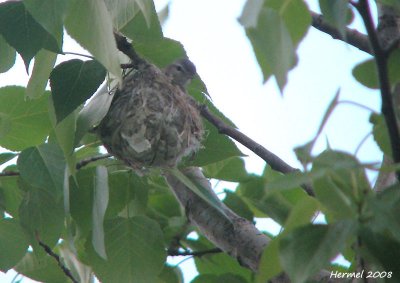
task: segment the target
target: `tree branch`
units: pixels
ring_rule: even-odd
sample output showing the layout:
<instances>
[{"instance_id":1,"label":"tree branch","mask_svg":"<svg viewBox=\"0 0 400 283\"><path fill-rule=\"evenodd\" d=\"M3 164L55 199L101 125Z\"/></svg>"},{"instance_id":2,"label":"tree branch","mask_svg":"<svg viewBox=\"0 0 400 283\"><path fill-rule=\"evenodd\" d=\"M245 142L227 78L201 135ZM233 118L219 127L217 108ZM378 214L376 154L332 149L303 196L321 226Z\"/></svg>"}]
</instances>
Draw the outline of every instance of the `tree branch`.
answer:
<instances>
[{"instance_id":1,"label":"tree branch","mask_svg":"<svg viewBox=\"0 0 400 283\"><path fill-rule=\"evenodd\" d=\"M312 26L315 28L332 36L332 38L340 40L345 42L367 53L371 54L372 52L367 36L354 29L346 28L344 38L338 29L332 26L324 20L323 16L317 13L311 11L312 21Z\"/></svg>"},{"instance_id":2,"label":"tree branch","mask_svg":"<svg viewBox=\"0 0 400 283\"><path fill-rule=\"evenodd\" d=\"M73 277L73 276L71 272L61 261L59 255L58 255L54 252L53 252L51 248L40 240L38 236L37 235L39 245L41 246L48 255L54 258L59 266L62 270L65 275L69 278L70 278L72 282L77 283L79 282Z\"/></svg>"},{"instance_id":3,"label":"tree branch","mask_svg":"<svg viewBox=\"0 0 400 283\"><path fill-rule=\"evenodd\" d=\"M223 251L219 248L215 248L211 249L202 251L188 251L170 250L168 251L168 255L171 256L195 256L200 257L204 255L211 254L220 253Z\"/></svg>"},{"instance_id":4,"label":"tree branch","mask_svg":"<svg viewBox=\"0 0 400 283\"><path fill-rule=\"evenodd\" d=\"M381 45L376 31L374 26L369 4L367 0L361 0L354 4L363 19L369 38L372 48L377 68L380 85L380 89L382 102L382 107L381 111L384 116L389 134L393 160L396 164L400 162L400 134L394 109L392 94L388 71L388 54ZM397 179L400 180L400 170L397 170Z\"/></svg>"},{"instance_id":5,"label":"tree branch","mask_svg":"<svg viewBox=\"0 0 400 283\"><path fill-rule=\"evenodd\" d=\"M275 170L282 173L286 174L300 171L301 170L292 167L277 156L262 146L251 139L247 136L236 129L227 125L220 119L214 115L210 112L207 106L203 105L199 105L198 107L202 116L215 126L218 129L219 133L224 134L232 138L248 148L261 158ZM315 195L312 188L309 184L303 184L302 186L305 191L311 196Z\"/></svg>"}]
</instances>

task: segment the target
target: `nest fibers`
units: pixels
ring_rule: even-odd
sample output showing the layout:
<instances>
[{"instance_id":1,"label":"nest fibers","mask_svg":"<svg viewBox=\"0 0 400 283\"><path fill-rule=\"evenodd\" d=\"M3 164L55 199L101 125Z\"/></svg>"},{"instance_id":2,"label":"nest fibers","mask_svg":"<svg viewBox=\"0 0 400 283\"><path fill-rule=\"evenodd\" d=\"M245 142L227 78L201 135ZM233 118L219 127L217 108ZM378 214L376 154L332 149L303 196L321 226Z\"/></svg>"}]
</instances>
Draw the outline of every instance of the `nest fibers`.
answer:
<instances>
[{"instance_id":1,"label":"nest fibers","mask_svg":"<svg viewBox=\"0 0 400 283\"><path fill-rule=\"evenodd\" d=\"M200 148L200 144L203 134L203 127L200 115L192 98L188 96L182 83L182 78L187 77L186 83L195 75L195 67L189 60L185 59L176 62L167 67L166 70L175 70L176 72L165 73L155 66L144 62L124 78L122 85L116 92L109 110L99 126L100 137L107 150L133 168L138 170L142 170L152 167L172 167L177 165L182 158L194 152Z\"/></svg>"}]
</instances>

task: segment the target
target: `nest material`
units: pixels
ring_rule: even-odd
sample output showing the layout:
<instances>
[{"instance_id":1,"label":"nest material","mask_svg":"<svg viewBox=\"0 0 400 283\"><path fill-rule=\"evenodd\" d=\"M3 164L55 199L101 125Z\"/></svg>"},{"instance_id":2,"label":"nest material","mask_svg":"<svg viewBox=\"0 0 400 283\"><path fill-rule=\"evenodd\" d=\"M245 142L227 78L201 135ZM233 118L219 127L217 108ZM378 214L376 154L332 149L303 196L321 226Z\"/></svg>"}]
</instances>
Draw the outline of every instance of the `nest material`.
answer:
<instances>
[{"instance_id":1,"label":"nest material","mask_svg":"<svg viewBox=\"0 0 400 283\"><path fill-rule=\"evenodd\" d=\"M177 165L182 158L194 152L200 148L200 144L203 134L203 127L200 115L192 98L188 96L183 87L175 84L157 67L148 63L143 63L124 78L122 85L117 91L107 114L99 126L100 137L107 150L133 168L141 170L151 167L172 167Z\"/></svg>"}]
</instances>

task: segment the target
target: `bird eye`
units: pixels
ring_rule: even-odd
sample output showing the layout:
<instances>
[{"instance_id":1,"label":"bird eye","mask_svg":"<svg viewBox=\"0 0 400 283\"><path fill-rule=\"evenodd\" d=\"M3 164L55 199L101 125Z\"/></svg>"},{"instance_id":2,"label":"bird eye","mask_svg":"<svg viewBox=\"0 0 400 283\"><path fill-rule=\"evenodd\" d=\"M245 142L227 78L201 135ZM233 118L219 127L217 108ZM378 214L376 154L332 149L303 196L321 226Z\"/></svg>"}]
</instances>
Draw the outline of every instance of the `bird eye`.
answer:
<instances>
[{"instance_id":1,"label":"bird eye","mask_svg":"<svg viewBox=\"0 0 400 283\"><path fill-rule=\"evenodd\" d=\"M179 72L182 72L183 70L183 68L179 65L177 65L176 68Z\"/></svg>"}]
</instances>

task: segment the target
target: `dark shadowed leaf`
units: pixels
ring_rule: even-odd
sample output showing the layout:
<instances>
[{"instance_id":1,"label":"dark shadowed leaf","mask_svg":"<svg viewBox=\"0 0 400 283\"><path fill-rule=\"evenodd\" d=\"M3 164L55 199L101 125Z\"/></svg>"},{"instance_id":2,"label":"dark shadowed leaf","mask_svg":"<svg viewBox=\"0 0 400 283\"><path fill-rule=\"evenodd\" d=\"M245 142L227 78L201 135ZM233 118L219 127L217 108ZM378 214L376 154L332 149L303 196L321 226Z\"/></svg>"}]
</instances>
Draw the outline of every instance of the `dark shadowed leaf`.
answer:
<instances>
[{"instance_id":1,"label":"dark shadowed leaf","mask_svg":"<svg viewBox=\"0 0 400 283\"><path fill-rule=\"evenodd\" d=\"M242 198L235 193L227 191L225 191L226 196L223 202L238 215L247 219L250 221L253 221L254 213L249 209L248 205L244 202Z\"/></svg>"},{"instance_id":2,"label":"dark shadowed leaf","mask_svg":"<svg viewBox=\"0 0 400 283\"><path fill-rule=\"evenodd\" d=\"M395 240L384 233L377 232L373 232L367 227L362 227L359 234L362 242L362 251L367 259L377 264L380 272L385 271L387 272L385 278L390 279L386 282L398 282L400 279L400 242ZM389 277L388 272L391 272Z\"/></svg>"},{"instance_id":3,"label":"dark shadowed leaf","mask_svg":"<svg viewBox=\"0 0 400 283\"><path fill-rule=\"evenodd\" d=\"M10 46L3 37L3 36L0 35L0 73L6 72L14 65L16 56L16 52L15 49Z\"/></svg>"},{"instance_id":4,"label":"dark shadowed leaf","mask_svg":"<svg viewBox=\"0 0 400 283\"><path fill-rule=\"evenodd\" d=\"M51 128L47 107L47 95L35 100L25 100L25 88L14 86L0 88L0 145L0 146L15 151L20 151L27 147L37 145L43 142L46 138ZM6 131L2 130L1 126L4 120L5 121Z\"/></svg>"},{"instance_id":5,"label":"dark shadowed leaf","mask_svg":"<svg viewBox=\"0 0 400 283\"><path fill-rule=\"evenodd\" d=\"M15 153L7 152L3 152L5 153L0 153L0 165L1 165L9 161L15 157L16 155Z\"/></svg>"},{"instance_id":6,"label":"dark shadowed leaf","mask_svg":"<svg viewBox=\"0 0 400 283\"><path fill-rule=\"evenodd\" d=\"M10 176L8 177L2 177L0 181L0 209L4 210L14 218L18 220L19 214L19 207L23 197L23 192L19 189L18 182L19 176Z\"/></svg>"},{"instance_id":7,"label":"dark shadowed leaf","mask_svg":"<svg viewBox=\"0 0 400 283\"><path fill-rule=\"evenodd\" d=\"M20 174L25 181L35 187L43 189L55 196L61 196L63 191L63 187L66 164L63 153L57 144L43 144L38 146L29 148L20 153L17 163Z\"/></svg>"},{"instance_id":8,"label":"dark shadowed leaf","mask_svg":"<svg viewBox=\"0 0 400 283\"><path fill-rule=\"evenodd\" d=\"M303 283L311 276L321 269L329 264L330 260L340 253L345 246L346 240L353 236L355 225L349 221L342 221L337 223L328 225L308 225L295 229L283 237L280 242L280 253L281 263L287 273L294 283Z\"/></svg>"},{"instance_id":9,"label":"dark shadowed leaf","mask_svg":"<svg viewBox=\"0 0 400 283\"><path fill-rule=\"evenodd\" d=\"M3 256L0 257L0 270L4 272L16 265L23 257L27 250L29 244L28 237L26 233L20 225L15 219L5 218L0 220L0 252Z\"/></svg>"},{"instance_id":10,"label":"dark shadowed leaf","mask_svg":"<svg viewBox=\"0 0 400 283\"><path fill-rule=\"evenodd\" d=\"M162 232L159 226L155 221L143 216L137 216L128 219L118 218L106 221L105 228L105 240L107 256L108 260L106 261L100 258L89 244L87 247L88 255L88 259L94 270L97 277L103 282L117 283L120 282L129 282L133 283L140 282L155 282L156 278L163 268L166 257L166 252L165 252Z\"/></svg>"},{"instance_id":11,"label":"dark shadowed leaf","mask_svg":"<svg viewBox=\"0 0 400 283\"><path fill-rule=\"evenodd\" d=\"M118 78L121 78L121 72L117 49L113 33L113 27L111 17L104 2L105 1L89 0L72 0L64 23L69 34L95 57L108 71Z\"/></svg>"},{"instance_id":12,"label":"dark shadowed leaf","mask_svg":"<svg viewBox=\"0 0 400 283\"><path fill-rule=\"evenodd\" d=\"M326 0L319 0L319 5L325 20L332 25L338 29L342 36L345 36L345 30L348 18L349 10L349 5L348 1L344 0L338 0L334 1Z\"/></svg>"},{"instance_id":13,"label":"dark shadowed leaf","mask_svg":"<svg viewBox=\"0 0 400 283\"><path fill-rule=\"evenodd\" d=\"M46 256L37 257L37 255L29 251L22 260L18 264L15 269L20 273L27 277L40 282L48 282L67 283L71 282L65 275L58 265L54 258L46 255Z\"/></svg>"},{"instance_id":14,"label":"dark shadowed leaf","mask_svg":"<svg viewBox=\"0 0 400 283\"><path fill-rule=\"evenodd\" d=\"M52 72L50 76L50 82L53 100L57 121L60 122L80 105L93 95L105 78L106 72L103 66L96 61L92 60L88 61L83 61L76 59L64 62L57 66Z\"/></svg>"},{"instance_id":15,"label":"dark shadowed leaf","mask_svg":"<svg viewBox=\"0 0 400 283\"><path fill-rule=\"evenodd\" d=\"M57 42L60 50L62 49L63 23L64 18L68 4L69 0L48 0L44 1L30 0L23 0L25 6L28 11L37 22L48 32L52 35Z\"/></svg>"},{"instance_id":16,"label":"dark shadowed leaf","mask_svg":"<svg viewBox=\"0 0 400 283\"><path fill-rule=\"evenodd\" d=\"M18 1L8 1L10 2L1 3L0 8L0 32L9 44L15 48L17 52L21 55L25 63L26 69L28 69L30 61L40 49L45 48L57 53L60 50L54 37L53 37L39 24L35 21L31 15L27 12L23 3Z\"/></svg>"},{"instance_id":17,"label":"dark shadowed leaf","mask_svg":"<svg viewBox=\"0 0 400 283\"><path fill-rule=\"evenodd\" d=\"M373 125L373 136L375 141L378 145L381 150L388 156L392 156L392 150L391 148L389 134L387 129L385 120L383 116L375 113L372 113L369 120Z\"/></svg>"},{"instance_id":18,"label":"dark shadowed leaf","mask_svg":"<svg viewBox=\"0 0 400 283\"><path fill-rule=\"evenodd\" d=\"M183 275L181 269L177 266L171 266L166 264L163 269L161 273L158 276L158 281L155 282L159 283L182 283L184 282Z\"/></svg>"},{"instance_id":19,"label":"dark shadowed leaf","mask_svg":"<svg viewBox=\"0 0 400 283\"><path fill-rule=\"evenodd\" d=\"M29 191L25 193L24 198L19 209L20 221L23 227L27 229L32 236L31 245L37 245L36 237L39 237L42 242L51 247L56 244L60 237L64 226L64 209L62 200L58 199L58 200L51 194L43 190L31 187L29 187Z\"/></svg>"},{"instance_id":20,"label":"dark shadowed leaf","mask_svg":"<svg viewBox=\"0 0 400 283\"><path fill-rule=\"evenodd\" d=\"M242 277L234 274L232 273L227 273L220 275L206 274L202 274L195 277L193 281L190 282L194 283L218 283L222 282L239 283L244 283L249 282Z\"/></svg>"}]
</instances>

